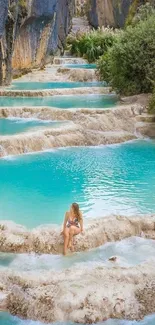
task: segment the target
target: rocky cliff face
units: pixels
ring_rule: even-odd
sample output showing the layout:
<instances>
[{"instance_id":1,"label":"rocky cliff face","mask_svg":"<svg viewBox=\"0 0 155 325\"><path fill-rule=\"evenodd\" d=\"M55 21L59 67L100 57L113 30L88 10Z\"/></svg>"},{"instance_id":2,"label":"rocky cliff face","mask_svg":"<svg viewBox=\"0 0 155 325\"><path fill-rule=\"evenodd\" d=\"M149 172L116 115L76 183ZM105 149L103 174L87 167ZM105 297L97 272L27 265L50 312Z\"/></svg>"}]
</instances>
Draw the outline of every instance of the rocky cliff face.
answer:
<instances>
[{"instance_id":1,"label":"rocky cliff face","mask_svg":"<svg viewBox=\"0 0 155 325\"><path fill-rule=\"evenodd\" d=\"M147 2L144 0L90 0L89 9L89 20L92 25L96 28L97 27L105 26L116 27L123 27L126 19L131 9L131 11L136 10L137 7L142 4L144 4ZM154 0L153 1L149 1L154 3Z\"/></svg>"},{"instance_id":2,"label":"rocky cliff face","mask_svg":"<svg viewBox=\"0 0 155 325\"><path fill-rule=\"evenodd\" d=\"M5 0L0 0L0 10L1 8L0 15L0 85L4 83L4 84L8 84L10 82L11 78L11 60L13 48L14 38L15 36L16 26L18 18L18 6L17 1L19 0L11 0L13 1Z\"/></svg>"},{"instance_id":3,"label":"rocky cliff face","mask_svg":"<svg viewBox=\"0 0 155 325\"><path fill-rule=\"evenodd\" d=\"M58 51L62 52L64 47L65 39L70 29L71 21L73 10L73 1L71 0L14 0L0 0L0 6L1 10L0 15L0 84L9 84L12 76L12 71L19 71L33 67L40 66L47 62L50 56Z\"/></svg>"}]
</instances>

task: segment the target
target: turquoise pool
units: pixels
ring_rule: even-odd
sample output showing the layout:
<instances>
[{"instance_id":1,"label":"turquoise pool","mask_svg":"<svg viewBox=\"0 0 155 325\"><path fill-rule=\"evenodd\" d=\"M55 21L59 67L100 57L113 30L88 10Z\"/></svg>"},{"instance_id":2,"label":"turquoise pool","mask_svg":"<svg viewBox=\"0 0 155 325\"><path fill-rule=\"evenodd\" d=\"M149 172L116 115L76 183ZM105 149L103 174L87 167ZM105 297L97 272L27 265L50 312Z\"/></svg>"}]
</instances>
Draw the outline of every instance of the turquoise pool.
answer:
<instances>
[{"instance_id":1,"label":"turquoise pool","mask_svg":"<svg viewBox=\"0 0 155 325\"><path fill-rule=\"evenodd\" d=\"M0 313L0 325L44 325L44 324L38 321L35 322L35 321L22 320L16 317L10 315L6 313ZM140 322L132 321L118 320L114 320L110 319L109 320L98 324L103 325L154 325L155 323L155 315L152 315L147 317L142 321ZM65 322L61 323L53 323L53 325L76 325L76 324L69 322Z\"/></svg>"},{"instance_id":2,"label":"turquoise pool","mask_svg":"<svg viewBox=\"0 0 155 325\"><path fill-rule=\"evenodd\" d=\"M85 217L98 217L107 215L111 213L116 213L128 215L146 213L151 213L155 211L155 175L154 171L155 165L155 141L136 141L118 145L95 147L88 147L61 149L48 152L18 156L6 159L0 159L0 219L8 219L27 226L31 228L44 223L49 223L62 224L64 213L72 202L77 201L80 205Z\"/></svg>"},{"instance_id":3,"label":"turquoise pool","mask_svg":"<svg viewBox=\"0 0 155 325\"><path fill-rule=\"evenodd\" d=\"M39 129L44 127L47 128L52 128L50 127L56 128L62 126L66 124L65 122L49 121L38 120L17 118L9 118L5 119L0 119L0 135L12 135L27 131L35 131Z\"/></svg>"},{"instance_id":4,"label":"turquoise pool","mask_svg":"<svg viewBox=\"0 0 155 325\"><path fill-rule=\"evenodd\" d=\"M95 82L13 82L11 86L11 89L16 90L33 90L50 89L54 89L66 88L70 88L89 87L101 87L106 86L106 83L104 82L99 82L93 81Z\"/></svg>"},{"instance_id":5,"label":"turquoise pool","mask_svg":"<svg viewBox=\"0 0 155 325\"><path fill-rule=\"evenodd\" d=\"M131 237L131 238L123 240L119 242L112 243L108 243L96 249L91 250L86 252L76 253L66 256L58 255L49 255L43 254L39 255L33 254L18 254L0 253L0 268L4 268L8 267L14 271L33 271L52 270L52 269L56 271L75 266L82 267L86 265L92 267L93 263L96 265L96 263L101 263L108 267L116 267L116 263L111 263L108 259L112 256L118 256L117 265L124 267L128 267L136 265L145 262L151 258L154 258L155 254L155 244L153 240L151 240L135 237Z\"/></svg>"},{"instance_id":6,"label":"turquoise pool","mask_svg":"<svg viewBox=\"0 0 155 325\"><path fill-rule=\"evenodd\" d=\"M3 107L10 107L15 106L13 107L22 106L46 106L59 108L63 109L76 108L99 108L101 109L115 107L118 101L118 100L117 96L116 96L112 94L108 95L84 95L74 96L62 96L40 97L0 97L0 106Z\"/></svg>"},{"instance_id":7,"label":"turquoise pool","mask_svg":"<svg viewBox=\"0 0 155 325\"><path fill-rule=\"evenodd\" d=\"M96 67L96 64L65 64L62 66L69 68L74 68L79 69L77 68L84 69L96 69L97 65Z\"/></svg>"}]
</instances>

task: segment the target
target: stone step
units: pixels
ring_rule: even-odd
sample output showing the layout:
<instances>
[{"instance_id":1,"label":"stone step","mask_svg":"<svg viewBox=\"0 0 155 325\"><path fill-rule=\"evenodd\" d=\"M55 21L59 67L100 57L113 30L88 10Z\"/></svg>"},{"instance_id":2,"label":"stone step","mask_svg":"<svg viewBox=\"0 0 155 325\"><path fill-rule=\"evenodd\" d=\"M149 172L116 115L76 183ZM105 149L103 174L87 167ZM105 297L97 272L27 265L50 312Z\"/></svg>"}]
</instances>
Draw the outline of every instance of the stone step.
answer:
<instances>
[{"instance_id":1,"label":"stone step","mask_svg":"<svg viewBox=\"0 0 155 325\"><path fill-rule=\"evenodd\" d=\"M144 137L155 138L155 123L147 122L148 123L142 122L137 122L136 127L135 125L136 129L136 132L140 134Z\"/></svg>"},{"instance_id":2,"label":"stone step","mask_svg":"<svg viewBox=\"0 0 155 325\"><path fill-rule=\"evenodd\" d=\"M82 25L83 26L89 26L89 24L88 20L84 20L74 21L73 19L72 23L73 25L78 26Z\"/></svg>"},{"instance_id":3,"label":"stone step","mask_svg":"<svg viewBox=\"0 0 155 325\"><path fill-rule=\"evenodd\" d=\"M66 50L65 49L63 57L66 59L70 59L68 58L72 59L72 55L71 55L70 51Z\"/></svg>"},{"instance_id":4,"label":"stone step","mask_svg":"<svg viewBox=\"0 0 155 325\"><path fill-rule=\"evenodd\" d=\"M87 24L85 23L89 24L88 21L87 17L73 17L72 22L76 24L82 24L80 23L85 24Z\"/></svg>"},{"instance_id":5,"label":"stone step","mask_svg":"<svg viewBox=\"0 0 155 325\"><path fill-rule=\"evenodd\" d=\"M68 56L70 57L54 57L53 64L56 65L71 64L85 64L88 62L85 59L76 57Z\"/></svg>"},{"instance_id":6,"label":"stone step","mask_svg":"<svg viewBox=\"0 0 155 325\"><path fill-rule=\"evenodd\" d=\"M91 28L88 21L87 17L74 17L72 20L72 29L69 35L74 35L79 31L85 32L86 31L90 31L91 29Z\"/></svg>"},{"instance_id":7,"label":"stone step","mask_svg":"<svg viewBox=\"0 0 155 325\"><path fill-rule=\"evenodd\" d=\"M144 115L140 115L136 117L137 121L140 122L151 123L155 122L155 115L143 114Z\"/></svg>"}]
</instances>

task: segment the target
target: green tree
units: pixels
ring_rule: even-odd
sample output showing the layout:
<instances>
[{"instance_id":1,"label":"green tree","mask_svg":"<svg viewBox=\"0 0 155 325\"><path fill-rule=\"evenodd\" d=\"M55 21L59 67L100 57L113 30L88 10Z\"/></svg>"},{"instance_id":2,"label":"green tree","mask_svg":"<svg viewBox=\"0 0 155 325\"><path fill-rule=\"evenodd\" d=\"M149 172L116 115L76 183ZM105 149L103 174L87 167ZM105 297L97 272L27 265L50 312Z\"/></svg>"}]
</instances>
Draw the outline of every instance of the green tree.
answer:
<instances>
[{"instance_id":1,"label":"green tree","mask_svg":"<svg viewBox=\"0 0 155 325\"><path fill-rule=\"evenodd\" d=\"M117 42L114 43L111 49L108 50L107 54L102 57L99 61L98 66L101 76L101 78L107 81L119 92L126 95L131 95L146 92L146 93L152 91L153 87L152 81L155 80L155 15L151 15L149 18L136 24L136 26L130 26L122 33L117 37Z\"/></svg>"}]
</instances>

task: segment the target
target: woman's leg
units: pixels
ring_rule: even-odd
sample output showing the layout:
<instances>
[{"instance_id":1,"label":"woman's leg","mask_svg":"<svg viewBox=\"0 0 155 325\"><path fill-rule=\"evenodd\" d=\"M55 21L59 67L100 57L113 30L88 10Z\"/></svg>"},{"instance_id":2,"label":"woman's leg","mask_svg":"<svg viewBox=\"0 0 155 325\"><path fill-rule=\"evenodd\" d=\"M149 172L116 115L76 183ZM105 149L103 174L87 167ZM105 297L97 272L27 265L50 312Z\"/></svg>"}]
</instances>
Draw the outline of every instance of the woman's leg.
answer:
<instances>
[{"instance_id":1,"label":"woman's leg","mask_svg":"<svg viewBox=\"0 0 155 325\"><path fill-rule=\"evenodd\" d=\"M81 231L81 229L75 226L71 226L69 229L69 238L68 247L72 249L73 250L72 242L73 240L73 236L78 235Z\"/></svg>"},{"instance_id":2,"label":"woman's leg","mask_svg":"<svg viewBox=\"0 0 155 325\"><path fill-rule=\"evenodd\" d=\"M64 231L64 247L63 254L66 255L69 241L69 234L70 228L68 228L66 227Z\"/></svg>"}]
</instances>

